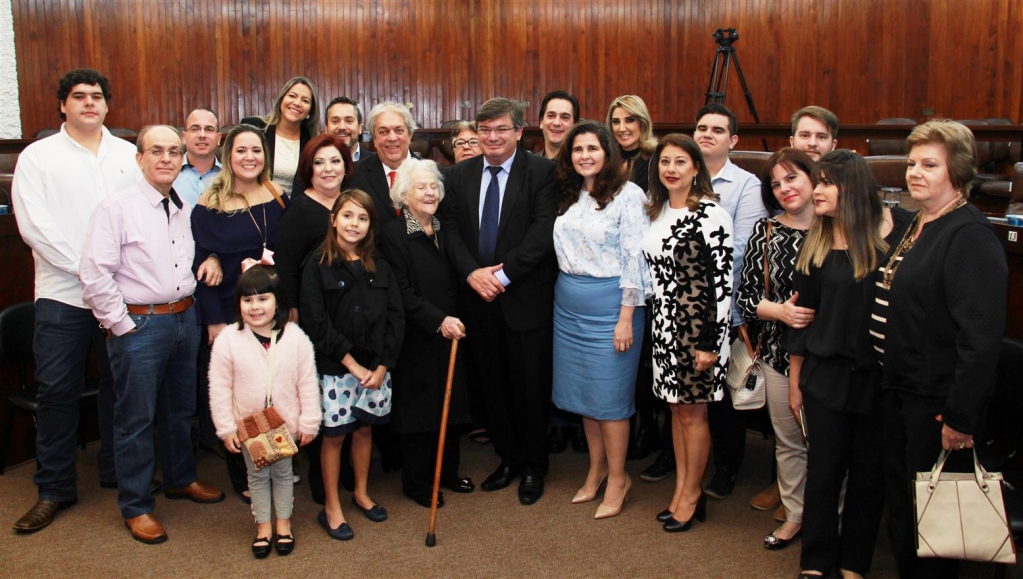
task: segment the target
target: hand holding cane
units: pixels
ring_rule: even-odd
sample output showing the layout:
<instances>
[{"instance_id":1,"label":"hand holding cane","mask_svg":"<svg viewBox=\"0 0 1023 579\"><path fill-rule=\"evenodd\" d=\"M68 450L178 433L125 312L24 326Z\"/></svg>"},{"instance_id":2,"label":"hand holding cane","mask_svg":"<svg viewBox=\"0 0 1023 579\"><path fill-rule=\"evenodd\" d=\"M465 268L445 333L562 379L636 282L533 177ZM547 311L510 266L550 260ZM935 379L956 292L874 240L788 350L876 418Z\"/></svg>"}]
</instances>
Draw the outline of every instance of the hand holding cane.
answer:
<instances>
[{"instance_id":1,"label":"hand holding cane","mask_svg":"<svg viewBox=\"0 0 1023 579\"><path fill-rule=\"evenodd\" d=\"M425 542L426 546L433 547L436 543L435 529L438 504L438 495L441 476L450 402L459 339L452 339L444 398L438 443L437 455L431 502L431 507L428 532ZM460 326L459 328L464 334L464 327Z\"/></svg>"}]
</instances>

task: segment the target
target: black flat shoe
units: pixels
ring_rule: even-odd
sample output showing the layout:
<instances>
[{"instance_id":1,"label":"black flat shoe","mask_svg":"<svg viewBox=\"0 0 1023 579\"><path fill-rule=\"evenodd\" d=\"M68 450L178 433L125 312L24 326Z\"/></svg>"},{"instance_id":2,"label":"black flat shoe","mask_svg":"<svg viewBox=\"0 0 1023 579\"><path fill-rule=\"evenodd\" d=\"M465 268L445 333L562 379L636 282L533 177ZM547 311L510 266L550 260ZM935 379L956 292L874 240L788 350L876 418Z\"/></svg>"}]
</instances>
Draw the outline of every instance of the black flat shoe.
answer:
<instances>
[{"instance_id":1,"label":"black flat shoe","mask_svg":"<svg viewBox=\"0 0 1023 579\"><path fill-rule=\"evenodd\" d=\"M374 522L383 522L388 518L388 514L385 508L378 504L374 504L371 508L367 509L363 508L356 500L354 496L352 498L352 504L366 516L370 520Z\"/></svg>"},{"instance_id":2,"label":"black flat shoe","mask_svg":"<svg viewBox=\"0 0 1023 579\"><path fill-rule=\"evenodd\" d=\"M664 523L670 520L673 516L673 512L669 509L665 509L656 515L656 520L660 522Z\"/></svg>"},{"instance_id":3,"label":"black flat shoe","mask_svg":"<svg viewBox=\"0 0 1023 579\"><path fill-rule=\"evenodd\" d=\"M292 535L278 535L275 544L276 553L280 556L287 556L294 550L295 540Z\"/></svg>"},{"instance_id":4,"label":"black flat shoe","mask_svg":"<svg viewBox=\"0 0 1023 579\"><path fill-rule=\"evenodd\" d=\"M544 490L544 484L543 477L532 475L524 475L520 483L518 490L519 502L525 505L531 505L535 503L542 497Z\"/></svg>"},{"instance_id":5,"label":"black flat shoe","mask_svg":"<svg viewBox=\"0 0 1023 579\"><path fill-rule=\"evenodd\" d=\"M409 493L403 493L409 498L421 506L428 509L432 508L431 499L431 494L418 495ZM437 507L441 508L445 505L444 497L442 492L438 492L438 498Z\"/></svg>"},{"instance_id":6,"label":"black flat shoe","mask_svg":"<svg viewBox=\"0 0 1023 579\"><path fill-rule=\"evenodd\" d=\"M448 480L441 479L440 486L457 493L472 493L475 489L475 485L470 477L463 477L465 478L446 479Z\"/></svg>"},{"instance_id":7,"label":"black flat shoe","mask_svg":"<svg viewBox=\"0 0 1023 579\"><path fill-rule=\"evenodd\" d=\"M787 547L787 546L801 535L801 530L788 539L784 539L780 538L773 533L769 534L764 540L764 545L767 550L781 550Z\"/></svg>"},{"instance_id":8,"label":"black flat shoe","mask_svg":"<svg viewBox=\"0 0 1023 579\"><path fill-rule=\"evenodd\" d=\"M336 528L331 528L326 515L325 510L321 510L317 518L318 521L327 532L330 537L337 540L346 541L354 538L354 532L347 522L343 523Z\"/></svg>"},{"instance_id":9,"label":"black flat shoe","mask_svg":"<svg viewBox=\"0 0 1023 579\"><path fill-rule=\"evenodd\" d=\"M547 437L548 451L550 453L557 454L563 452L567 449L569 443L568 436L569 427L552 427Z\"/></svg>"},{"instance_id":10,"label":"black flat shoe","mask_svg":"<svg viewBox=\"0 0 1023 579\"><path fill-rule=\"evenodd\" d=\"M257 559L264 559L270 555L272 538L256 537L252 544L252 552Z\"/></svg>"},{"instance_id":11,"label":"black flat shoe","mask_svg":"<svg viewBox=\"0 0 1023 579\"><path fill-rule=\"evenodd\" d=\"M509 466L502 464L490 475L485 479L481 486L482 491L495 491L505 488L510 485L513 480L518 474L518 470Z\"/></svg>"}]
</instances>

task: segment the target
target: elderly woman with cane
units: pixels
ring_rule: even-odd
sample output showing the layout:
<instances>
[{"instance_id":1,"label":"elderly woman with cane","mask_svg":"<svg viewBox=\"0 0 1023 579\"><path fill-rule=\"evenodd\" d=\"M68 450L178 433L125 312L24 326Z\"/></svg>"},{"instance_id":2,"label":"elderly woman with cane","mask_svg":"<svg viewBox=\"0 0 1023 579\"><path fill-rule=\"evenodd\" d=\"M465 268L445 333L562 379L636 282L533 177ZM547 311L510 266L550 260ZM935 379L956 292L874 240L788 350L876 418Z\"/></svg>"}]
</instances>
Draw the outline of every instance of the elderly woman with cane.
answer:
<instances>
[{"instance_id":1,"label":"elderly woman with cane","mask_svg":"<svg viewBox=\"0 0 1023 579\"><path fill-rule=\"evenodd\" d=\"M393 268L402 296L407 323L405 337L393 375L394 387L392 402L391 423L393 431L400 435L403 455L405 459L402 473L403 493L427 509L431 506L433 464L431 459L436 453L444 403L448 355L452 341L465 337L464 327L456 315L455 291L458 280L444 255L448 240L435 214L445 192L438 166L432 161L409 159L398 169L391 193L392 201L402 210L402 218L393 220L380 231L380 250ZM458 475L460 455L458 431L448 433L443 451L441 486L453 492L468 493L476 488L471 480ZM468 400L460 365L456 365L447 426L456 429L470 422ZM443 496L438 495L438 506L443 506Z\"/></svg>"}]
</instances>

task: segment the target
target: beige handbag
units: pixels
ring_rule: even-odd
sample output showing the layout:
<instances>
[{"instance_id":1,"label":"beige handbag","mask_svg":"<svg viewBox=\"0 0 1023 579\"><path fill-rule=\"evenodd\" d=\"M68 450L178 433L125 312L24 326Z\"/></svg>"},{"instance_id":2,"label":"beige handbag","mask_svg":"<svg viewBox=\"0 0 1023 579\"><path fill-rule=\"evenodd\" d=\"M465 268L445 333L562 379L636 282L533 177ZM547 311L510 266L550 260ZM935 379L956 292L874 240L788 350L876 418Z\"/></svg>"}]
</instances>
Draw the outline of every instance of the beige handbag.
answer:
<instances>
[{"instance_id":1,"label":"beige handbag","mask_svg":"<svg viewBox=\"0 0 1023 579\"><path fill-rule=\"evenodd\" d=\"M931 472L919 472L914 483L914 499L916 510L917 556L1012 564L1016 562L1015 545L1007 520L1003 495L1003 476L999 473L987 473L974 456L975 471L971 473L942 473L947 454L943 449Z\"/></svg>"}]
</instances>

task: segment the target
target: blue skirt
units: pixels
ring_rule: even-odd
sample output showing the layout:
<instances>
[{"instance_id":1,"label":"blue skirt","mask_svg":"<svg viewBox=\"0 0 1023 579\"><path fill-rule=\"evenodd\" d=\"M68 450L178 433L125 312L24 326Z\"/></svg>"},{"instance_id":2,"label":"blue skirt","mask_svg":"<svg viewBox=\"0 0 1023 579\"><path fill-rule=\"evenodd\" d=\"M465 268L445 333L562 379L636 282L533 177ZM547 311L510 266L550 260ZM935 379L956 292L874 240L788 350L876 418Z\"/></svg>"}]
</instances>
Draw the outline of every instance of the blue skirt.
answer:
<instances>
[{"instance_id":1,"label":"blue skirt","mask_svg":"<svg viewBox=\"0 0 1023 579\"><path fill-rule=\"evenodd\" d=\"M616 420L629 418L635 413L634 400L635 384L644 330L643 308L637 307L633 317L633 345L627 352L619 354L614 350L613 335L620 314L622 291L619 287L619 278L598 278L561 273L558 277L555 290L553 368L553 402L558 408L598 420Z\"/></svg>"}]
</instances>

